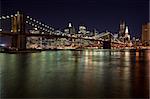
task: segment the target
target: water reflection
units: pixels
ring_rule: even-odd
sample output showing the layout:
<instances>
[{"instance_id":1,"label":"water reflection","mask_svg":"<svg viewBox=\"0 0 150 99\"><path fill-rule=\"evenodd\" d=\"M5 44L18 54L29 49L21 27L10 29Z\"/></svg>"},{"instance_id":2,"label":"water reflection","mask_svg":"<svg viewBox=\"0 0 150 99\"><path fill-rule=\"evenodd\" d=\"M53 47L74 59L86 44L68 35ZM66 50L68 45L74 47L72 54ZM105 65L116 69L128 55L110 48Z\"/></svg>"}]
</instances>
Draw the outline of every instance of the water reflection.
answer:
<instances>
[{"instance_id":1,"label":"water reflection","mask_svg":"<svg viewBox=\"0 0 150 99\"><path fill-rule=\"evenodd\" d=\"M123 52L119 51L105 50L85 50L81 51L51 51L39 53L23 54L0 54L0 63L1 69L0 73L1 81L0 86L1 90L0 93L3 98L24 98L55 97L80 97L84 98L88 97L95 98L93 97L102 98L122 98L120 97L129 98L141 98L148 97L149 87L148 87L150 59L150 50L138 52L132 52L128 50Z\"/></svg>"}]
</instances>

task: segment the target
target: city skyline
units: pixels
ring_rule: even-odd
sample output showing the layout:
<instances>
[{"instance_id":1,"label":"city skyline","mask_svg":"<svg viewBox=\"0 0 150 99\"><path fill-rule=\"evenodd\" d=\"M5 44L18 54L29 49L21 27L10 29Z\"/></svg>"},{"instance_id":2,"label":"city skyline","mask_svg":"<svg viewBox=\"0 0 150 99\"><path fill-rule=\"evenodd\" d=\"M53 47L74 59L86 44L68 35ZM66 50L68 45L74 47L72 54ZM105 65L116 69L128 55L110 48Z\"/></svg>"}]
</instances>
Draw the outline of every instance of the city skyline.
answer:
<instances>
[{"instance_id":1,"label":"city skyline","mask_svg":"<svg viewBox=\"0 0 150 99\"><path fill-rule=\"evenodd\" d=\"M150 63L150 23L149 18L150 0L0 0L0 66L1 70L0 75L0 97L3 98L62 98L93 98L91 99L102 98L119 98L117 99L126 98L149 98L149 79L150 75L149 71Z\"/></svg>"},{"instance_id":2,"label":"city skyline","mask_svg":"<svg viewBox=\"0 0 150 99\"><path fill-rule=\"evenodd\" d=\"M138 38L140 34L141 36L141 32L142 24L143 24L149 21L149 17L148 10L149 9L148 0L131 0L133 1L128 0L118 1L119 0L103 1L93 0L95 1L89 0L81 0L83 1L75 0L65 0L61 1L57 0L53 1L40 1L42 0L35 1L33 0L29 2L28 0L24 1L15 0L11 1L7 0L2 0L1 4L2 6L2 15L19 10L23 11L26 14L28 14L38 19L43 20L44 23L51 25L56 28L61 30L65 28L67 26L68 22L70 22L75 25L76 30L78 26L83 24L89 28L90 30L95 28L96 29L100 32L107 30L113 33L118 33L119 29L120 20L124 20L129 27L129 31L132 37L134 36Z\"/></svg>"}]
</instances>

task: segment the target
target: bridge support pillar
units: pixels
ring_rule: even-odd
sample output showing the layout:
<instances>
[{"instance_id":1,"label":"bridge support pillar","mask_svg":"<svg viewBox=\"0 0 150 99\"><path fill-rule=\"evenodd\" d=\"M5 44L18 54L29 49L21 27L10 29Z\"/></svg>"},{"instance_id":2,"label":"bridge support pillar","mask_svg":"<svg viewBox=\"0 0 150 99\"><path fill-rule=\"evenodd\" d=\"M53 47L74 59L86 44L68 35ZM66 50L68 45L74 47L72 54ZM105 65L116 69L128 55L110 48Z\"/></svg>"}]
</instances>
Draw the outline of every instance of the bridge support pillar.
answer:
<instances>
[{"instance_id":1,"label":"bridge support pillar","mask_svg":"<svg viewBox=\"0 0 150 99\"><path fill-rule=\"evenodd\" d=\"M111 49L111 42L109 41L103 41L103 49Z\"/></svg>"},{"instance_id":2,"label":"bridge support pillar","mask_svg":"<svg viewBox=\"0 0 150 99\"><path fill-rule=\"evenodd\" d=\"M26 48L26 36L24 35L18 35L17 42L17 48L21 50L27 49Z\"/></svg>"},{"instance_id":3,"label":"bridge support pillar","mask_svg":"<svg viewBox=\"0 0 150 99\"><path fill-rule=\"evenodd\" d=\"M24 35L16 35L18 36L13 36L12 39L12 47L16 48L20 50L22 50L26 49L26 36Z\"/></svg>"},{"instance_id":4,"label":"bridge support pillar","mask_svg":"<svg viewBox=\"0 0 150 99\"><path fill-rule=\"evenodd\" d=\"M12 39L11 45L13 45L11 47L17 48L17 36L13 36Z\"/></svg>"},{"instance_id":5,"label":"bridge support pillar","mask_svg":"<svg viewBox=\"0 0 150 99\"><path fill-rule=\"evenodd\" d=\"M16 15L16 16L13 17L12 22L12 28L13 32L17 33L17 36L13 37L12 40L12 47L14 47L18 49L18 50L22 50L26 49L26 39L25 30L25 26L24 17L22 13L21 15L18 11Z\"/></svg>"}]
</instances>

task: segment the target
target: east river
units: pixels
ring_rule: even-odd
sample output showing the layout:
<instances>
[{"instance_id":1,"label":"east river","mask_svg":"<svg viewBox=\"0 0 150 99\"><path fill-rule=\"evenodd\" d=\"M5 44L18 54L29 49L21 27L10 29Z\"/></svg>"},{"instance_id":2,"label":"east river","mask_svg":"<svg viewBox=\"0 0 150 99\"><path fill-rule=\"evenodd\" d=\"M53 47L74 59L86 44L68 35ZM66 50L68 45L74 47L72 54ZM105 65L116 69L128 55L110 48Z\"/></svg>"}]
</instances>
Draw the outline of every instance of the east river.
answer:
<instances>
[{"instance_id":1,"label":"east river","mask_svg":"<svg viewBox=\"0 0 150 99\"><path fill-rule=\"evenodd\" d=\"M81 50L75 51L66 50L58 51L44 51L40 53L28 53L14 54L0 53L0 94L1 98L149 98L149 78L150 56L150 50L136 51L124 50L126 51L108 50L101 50L85 50L79 51Z\"/></svg>"}]
</instances>

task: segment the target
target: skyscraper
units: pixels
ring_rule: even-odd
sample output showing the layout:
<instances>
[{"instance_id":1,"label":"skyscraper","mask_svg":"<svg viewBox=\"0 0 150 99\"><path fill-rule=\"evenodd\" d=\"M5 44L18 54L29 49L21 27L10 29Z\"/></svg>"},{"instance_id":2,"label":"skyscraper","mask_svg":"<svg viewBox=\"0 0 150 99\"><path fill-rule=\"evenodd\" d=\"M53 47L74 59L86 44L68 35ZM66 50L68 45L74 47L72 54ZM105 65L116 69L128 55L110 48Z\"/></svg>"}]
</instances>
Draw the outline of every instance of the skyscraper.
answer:
<instances>
[{"instance_id":1,"label":"skyscraper","mask_svg":"<svg viewBox=\"0 0 150 99\"><path fill-rule=\"evenodd\" d=\"M64 33L72 35L75 34L76 30L75 32L75 27L71 24L73 23L69 23L67 27L64 29Z\"/></svg>"},{"instance_id":2,"label":"skyscraper","mask_svg":"<svg viewBox=\"0 0 150 99\"><path fill-rule=\"evenodd\" d=\"M82 25L80 26L79 27L79 33L83 34L84 35L85 35L87 31L86 32L86 27Z\"/></svg>"},{"instance_id":3,"label":"skyscraper","mask_svg":"<svg viewBox=\"0 0 150 99\"><path fill-rule=\"evenodd\" d=\"M75 28L70 22L68 27L69 29L69 33L72 35L74 35L76 31L75 32Z\"/></svg>"},{"instance_id":4,"label":"skyscraper","mask_svg":"<svg viewBox=\"0 0 150 99\"><path fill-rule=\"evenodd\" d=\"M129 30L128 26L124 23L126 22L122 20L120 22L119 32L118 37L119 40L125 43L130 43L130 39Z\"/></svg>"},{"instance_id":5,"label":"skyscraper","mask_svg":"<svg viewBox=\"0 0 150 99\"><path fill-rule=\"evenodd\" d=\"M145 46L146 43L146 45L150 45L150 23L145 23L147 24L143 24L142 27L142 42Z\"/></svg>"},{"instance_id":6,"label":"skyscraper","mask_svg":"<svg viewBox=\"0 0 150 99\"><path fill-rule=\"evenodd\" d=\"M120 21L119 34L118 36L120 40L123 36L124 38L125 32L125 22L126 21L122 20Z\"/></svg>"},{"instance_id":7,"label":"skyscraper","mask_svg":"<svg viewBox=\"0 0 150 99\"><path fill-rule=\"evenodd\" d=\"M130 41L130 37L129 33L128 26L126 26L124 38L124 42L129 43Z\"/></svg>"}]
</instances>

